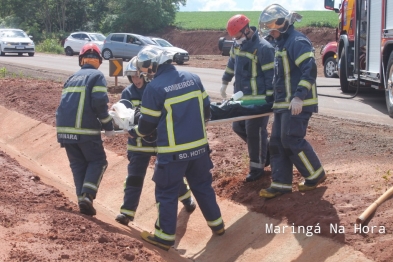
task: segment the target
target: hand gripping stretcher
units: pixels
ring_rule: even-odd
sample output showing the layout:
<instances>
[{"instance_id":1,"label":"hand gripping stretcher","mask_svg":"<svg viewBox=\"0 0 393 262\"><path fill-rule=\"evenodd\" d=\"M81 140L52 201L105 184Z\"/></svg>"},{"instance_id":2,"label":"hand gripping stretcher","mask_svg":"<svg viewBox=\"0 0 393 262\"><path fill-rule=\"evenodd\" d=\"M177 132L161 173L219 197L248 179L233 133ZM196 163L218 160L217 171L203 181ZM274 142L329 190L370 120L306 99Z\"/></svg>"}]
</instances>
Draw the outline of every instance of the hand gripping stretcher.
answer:
<instances>
[{"instance_id":1,"label":"hand gripping stretcher","mask_svg":"<svg viewBox=\"0 0 393 262\"><path fill-rule=\"evenodd\" d=\"M272 104L267 104L265 100L251 101L243 101L238 99L244 95L240 90L228 100L221 103L212 102L210 107L211 111L211 118L204 124L207 126L217 125L261 117L272 115ZM115 134L127 134L127 130L131 129L134 125L134 118L135 110L131 108L127 108L120 100L114 104L109 112L113 119L115 124L122 130L115 130Z\"/></svg>"}]
</instances>

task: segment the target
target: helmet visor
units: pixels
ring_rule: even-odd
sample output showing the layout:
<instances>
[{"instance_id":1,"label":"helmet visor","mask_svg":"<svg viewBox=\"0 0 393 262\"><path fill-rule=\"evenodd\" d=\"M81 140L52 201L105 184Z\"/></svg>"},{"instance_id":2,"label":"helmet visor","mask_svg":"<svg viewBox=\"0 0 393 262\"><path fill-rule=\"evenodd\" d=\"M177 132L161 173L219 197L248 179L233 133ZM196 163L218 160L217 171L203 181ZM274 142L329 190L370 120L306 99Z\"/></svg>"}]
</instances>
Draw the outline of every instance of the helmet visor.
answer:
<instances>
[{"instance_id":1,"label":"helmet visor","mask_svg":"<svg viewBox=\"0 0 393 262\"><path fill-rule=\"evenodd\" d=\"M142 75L148 75L156 73L157 67L158 67L158 63L153 61L149 59L150 60L139 61L138 59L137 63L137 67L139 71L140 71Z\"/></svg>"},{"instance_id":2,"label":"helmet visor","mask_svg":"<svg viewBox=\"0 0 393 262\"><path fill-rule=\"evenodd\" d=\"M289 25L292 25L296 21L301 21L302 16L294 12L289 12L284 8L280 5L276 4L272 4L265 9L261 14L259 20L259 29L261 36L265 36L273 30L277 30L281 33L285 33L287 30Z\"/></svg>"}]
</instances>

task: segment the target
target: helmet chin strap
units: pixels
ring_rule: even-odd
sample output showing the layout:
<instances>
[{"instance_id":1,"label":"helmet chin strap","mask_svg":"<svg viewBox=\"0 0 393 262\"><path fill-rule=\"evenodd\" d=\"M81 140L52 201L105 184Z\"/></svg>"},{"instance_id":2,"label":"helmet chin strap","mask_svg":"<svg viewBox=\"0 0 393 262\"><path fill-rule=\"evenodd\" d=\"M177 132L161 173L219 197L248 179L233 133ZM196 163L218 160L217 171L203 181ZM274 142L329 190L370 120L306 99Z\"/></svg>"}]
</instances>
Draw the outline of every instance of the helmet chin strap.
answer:
<instances>
[{"instance_id":1,"label":"helmet chin strap","mask_svg":"<svg viewBox=\"0 0 393 262\"><path fill-rule=\"evenodd\" d=\"M246 29L244 29L243 34L245 35L246 39L250 39L252 37L249 37L249 36L251 32L251 30L248 26L248 30L249 29L247 33L246 32L245 33Z\"/></svg>"}]
</instances>

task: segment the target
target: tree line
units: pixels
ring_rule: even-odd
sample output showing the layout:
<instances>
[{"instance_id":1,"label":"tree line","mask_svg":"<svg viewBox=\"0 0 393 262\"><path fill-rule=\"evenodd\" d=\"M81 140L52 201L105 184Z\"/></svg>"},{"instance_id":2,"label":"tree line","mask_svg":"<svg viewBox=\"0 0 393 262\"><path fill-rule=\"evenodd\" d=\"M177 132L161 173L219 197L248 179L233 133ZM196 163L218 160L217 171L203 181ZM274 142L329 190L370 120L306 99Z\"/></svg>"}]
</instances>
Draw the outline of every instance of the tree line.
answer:
<instances>
[{"instance_id":1,"label":"tree line","mask_svg":"<svg viewBox=\"0 0 393 262\"><path fill-rule=\"evenodd\" d=\"M187 0L34 0L30 1L22 0L0 0L0 28L18 28L23 30L34 37L35 41L40 41L49 38L65 38L70 32L79 31L100 32L106 35L111 32L125 32L143 34L148 34L166 27L174 23L176 14L179 10L180 5L185 5Z\"/></svg>"}]
</instances>

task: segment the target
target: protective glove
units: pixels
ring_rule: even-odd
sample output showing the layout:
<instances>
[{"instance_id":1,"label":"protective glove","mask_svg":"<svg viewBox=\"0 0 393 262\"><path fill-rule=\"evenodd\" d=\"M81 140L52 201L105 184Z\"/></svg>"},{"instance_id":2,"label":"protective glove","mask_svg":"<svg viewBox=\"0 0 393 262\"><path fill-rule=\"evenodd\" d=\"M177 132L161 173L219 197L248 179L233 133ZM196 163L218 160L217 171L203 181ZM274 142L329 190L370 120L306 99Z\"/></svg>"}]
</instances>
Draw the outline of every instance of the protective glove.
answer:
<instances>
[{"instance_id":1,"label":"protective glove","mask_svg":"<svg viewBox=\"0 0 393 262\"><path fill-rule=\"evenodd\" d=\"M272 95L270 96L266 96L265 100L266 100L267 103L273 103L274 101L274 96Z\"/></svg>"},{"instance_id":2,"label":"protective glove","mask_svg":"<svg viewBox=\"0 0 393 262\"><path fill-rule=\"evenodd\" d=\"M113 130L109 130L111 131L106 130L104 134L106 137L111 137L115 136L115 131Z\"/></svg>"},{"instance_id":3,"label":"protective glove","mask_svg":"<svg viewBox=\"0 0 393 262\"><path fill-rule=\"evenodd\" d=\"M292 115L297 115L301 113L303 105L303 101L298 97L294 97L291 101L289 107L289 108L291 111Z\"/></svg>"},{"instance_id":4,"label":"protective glove","mask_svg":"<svg viewBox=\"0 0 393 262\"><path fill-rule=\"evenodd\" d=\"M225 99L227 98L226 91L228 84L226 84L222 83L222 85L220 91L222 98Z\"/></svg>"},{"instance_id":5,"label":"protective glove","mask_svg":"<svg viewBox=\"0 0 393 262\"><path fill-rule=\"evenodd\" d=\"M138 106L135 110L134 119L133 124L136 125L138 124L140 116L141 116L140 108Z\"/></svg>"}]
</instances>

